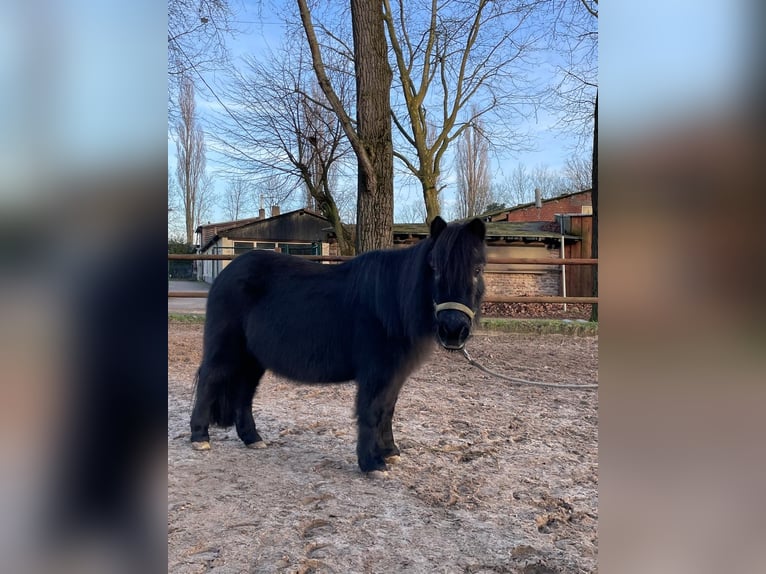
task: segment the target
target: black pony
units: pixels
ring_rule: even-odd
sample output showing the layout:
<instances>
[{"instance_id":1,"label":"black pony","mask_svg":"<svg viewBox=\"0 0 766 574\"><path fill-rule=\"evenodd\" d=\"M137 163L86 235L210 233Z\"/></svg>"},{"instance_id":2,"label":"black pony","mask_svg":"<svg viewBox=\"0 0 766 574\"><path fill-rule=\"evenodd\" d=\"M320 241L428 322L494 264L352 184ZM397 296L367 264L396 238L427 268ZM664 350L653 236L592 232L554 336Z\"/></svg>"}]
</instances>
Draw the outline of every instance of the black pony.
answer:
<instances>
[{"instance_id":1,"label":"black pony","mask_svg":"<svg viewBox=\"0 0 766 574\"><path fill-rule=\"evenodd\" d=\"M247 446L264 446L252 417L252 399L265 369L300 382L338 382L357 381L356 410L358 426L357 457L361 471L386 470L386 462L399 454L392 432L392 419L399 392L408 375L427 357L435 339L448 350L461 349L466 342L484 291L482 273L485 262L485 225L480 219L448 225L438 216L430 225L430 237L409 248L368 252L340 265L325 265L267 251L251 251L236 258L222 272L211 288L207 304L203 359L197 375L196 396L191 419L191 439L195 449L209 449L208 425L235 426L239 437Z\"/></svg>"}]
</instances>

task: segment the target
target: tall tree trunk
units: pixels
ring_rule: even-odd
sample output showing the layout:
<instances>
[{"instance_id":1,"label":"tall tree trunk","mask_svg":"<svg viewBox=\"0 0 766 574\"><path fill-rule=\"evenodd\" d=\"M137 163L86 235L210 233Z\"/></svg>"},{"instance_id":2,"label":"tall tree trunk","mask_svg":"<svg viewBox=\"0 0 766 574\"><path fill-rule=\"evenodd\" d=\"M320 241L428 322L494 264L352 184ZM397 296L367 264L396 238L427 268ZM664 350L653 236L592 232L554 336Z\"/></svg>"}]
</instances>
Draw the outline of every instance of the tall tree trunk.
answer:
<instances>
[{"instance_id":1,"label":"tall tree trunk","mask_svg":"<svg viewBox=\"0 0 766 574\"><path fill-rule=\"evenodd\" d=\"M598 256L598 171L598 91L596 97L594 116L593 148L592 165L592 209L593 213L592 220L592 242L591 257L597 260ZM593 266L593 292L594 296L598 296L598 266ZM593 304L590 320L598 322L598 304Z\"/></svg>"},{"instance_id":2,"label":"tall tree trunk","mask_svg":"<svg viewBox=\"0 0 766 574\"><path fill-rule=\"evenodd\" d=\"M369 162L359 161L358 180L356 253L392 246L393 242L393 151L390 100L392 73L389 65L381 0L351 0L351 13L354 44L355 69L357 93L357 132Z\"/></svg>"},{"instance_id":3,"label":"tall tree trunk","mask_svg":"<svg viewBox=\"0 0 766 574\"><path fill-rule=\"evenodd\" d=\"M200 217L203 190L202 184L205 168L205 155L204 136L200 127L197 122L193 83L187 78L182 78L180 85L179 98L180 118L176 124L176 144L178 161L177 166L177 177L182 197L183 206L185 213L185 224L186 240L189 245L194 243L195 228Z\"/></svg>"},{"instance_id":4,"label":"tall tree trunk","mask_svg":"<svg viewBox=\"0 0 766 574\"><path fill-rule=\"evenodd\" d=\"M436 216L441 216L441 210L438 192L435 182L422 181L424 198L426 209L426 223L430 224Z\"/></svg>"}]
</instances>

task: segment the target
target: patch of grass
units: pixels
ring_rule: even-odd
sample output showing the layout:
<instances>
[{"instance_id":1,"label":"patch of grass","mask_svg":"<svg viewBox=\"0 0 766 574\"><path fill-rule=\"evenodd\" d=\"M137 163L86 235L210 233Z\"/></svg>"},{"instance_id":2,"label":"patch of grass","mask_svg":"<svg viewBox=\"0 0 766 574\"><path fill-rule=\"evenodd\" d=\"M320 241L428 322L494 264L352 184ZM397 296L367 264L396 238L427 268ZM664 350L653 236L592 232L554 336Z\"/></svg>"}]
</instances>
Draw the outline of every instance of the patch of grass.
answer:
<instances>
[{"instance_id":1,"label":"patch of grass","mask_svg":"<svg viewBox=\"0 0 766 574\"><path fill-rule=\"evenodd\" d=\"M173 323L196 324L204 324L205 320L205 314L189 313L168 313L168 321Z\"/></svg>"},{"instance_id":2,"label":"patch of grass","mask_svg":"<svg viewBox=\"0 0 766 574\"><path fill-rule=\"evenodd\" d=\"M497 318L482 318L480 324L483 329L507 332L545 334L557 334L583 336L593 336L598 335L598 323L556 319L519 319Z\"/></svg>"},{"instance_id":3,"label":"patch of grass","mask_svg":"<svg viewBox=\"0 0 766 574\"><path fill-rule=\"evenodd\" d=\"M549 334L557 334L581 336L593 336L598 335L598 323L556 319L520 319L498 318L482 318L480 324L483 329L507 332L520 333ZM204 324L206 315L198 313L168 313L168 321L173 323L192 324Z\"/></svg>"}]
</instances>

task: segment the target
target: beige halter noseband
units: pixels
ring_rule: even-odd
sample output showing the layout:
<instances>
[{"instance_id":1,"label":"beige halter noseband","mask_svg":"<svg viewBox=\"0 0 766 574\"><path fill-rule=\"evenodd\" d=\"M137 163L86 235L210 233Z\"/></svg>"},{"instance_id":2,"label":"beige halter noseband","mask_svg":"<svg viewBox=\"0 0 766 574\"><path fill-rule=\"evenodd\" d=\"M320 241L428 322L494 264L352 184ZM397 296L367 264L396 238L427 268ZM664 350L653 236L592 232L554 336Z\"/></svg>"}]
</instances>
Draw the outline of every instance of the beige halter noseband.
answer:
<instances>
[{"instance_id":1,"label":"beige halter noseband","mask_svg":"<svg viewBox=\"0 0 766 574\"><path fill-rule=\"evenodd\" d=\"M445 303L435 304L435 314L443 310L456 310L465 313L472 321L475 315L474 311L465 305L457 302L443 302Z\"/></svg>"}]
</instances>

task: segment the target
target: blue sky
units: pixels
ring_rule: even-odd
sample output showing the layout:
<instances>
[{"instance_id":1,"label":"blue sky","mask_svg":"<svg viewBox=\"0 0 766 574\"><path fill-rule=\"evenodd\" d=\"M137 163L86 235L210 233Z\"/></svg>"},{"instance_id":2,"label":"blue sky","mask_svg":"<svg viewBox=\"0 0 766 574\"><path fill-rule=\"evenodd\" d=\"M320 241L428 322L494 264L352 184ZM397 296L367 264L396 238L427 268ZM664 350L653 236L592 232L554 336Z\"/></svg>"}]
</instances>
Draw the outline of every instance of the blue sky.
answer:
<instances>
[{"instance_id":1,"label":"blue sky","mask_svg":"<svg viewBox=\"0 0 766 574\"><path fill-rule=\"evenodd\" d=\"M541 109L536 116L524 123L522 129L532 134L531 150L503 154L503 158L492 157L493 178L498 181L509 174L519 162L531 168L542 165L555 169L561 169L575 152L577 138L570 134L553 128L557 118ZM239 12L233 17L241 31L229 45L232 57L236 63L243 56L253 56L269 48L277 50L282 42L280 18L267 12L269 8L264 2L246 2L233 8ZM403 178L397 178L394 185L398 190L396 200L397 205L416 201L423 202L419 190L406 185ZM221 107L211 95L198 90L197 106L203 128L206 129L206 110ZM224 179L216 176L216 151L208 147L208 170L211 174L218 192L222 192L226 186ZM448 186L441 195L444 210L447 214L454 199L454 176L448 173L444 181ZM176 154L174 141L169 136L168 143L169 167L174 170ZM214 88L225 80L222 74L207 74L206 79ZM221 209L216 209L211 218L216 221L225 219ZM548 68L552 69L552 55L543 56L544 62L549 64ZM444 172L452 162L448 159L443 165ZM535 73L542 74L544 66L538 68Z\"/></svg>"}]
</instances>

